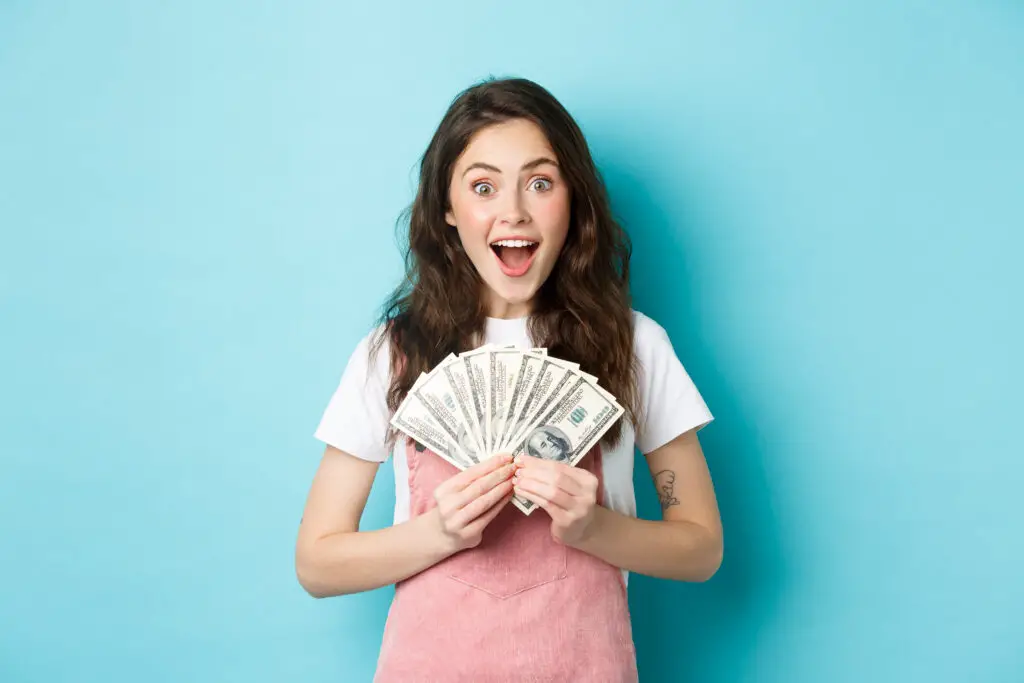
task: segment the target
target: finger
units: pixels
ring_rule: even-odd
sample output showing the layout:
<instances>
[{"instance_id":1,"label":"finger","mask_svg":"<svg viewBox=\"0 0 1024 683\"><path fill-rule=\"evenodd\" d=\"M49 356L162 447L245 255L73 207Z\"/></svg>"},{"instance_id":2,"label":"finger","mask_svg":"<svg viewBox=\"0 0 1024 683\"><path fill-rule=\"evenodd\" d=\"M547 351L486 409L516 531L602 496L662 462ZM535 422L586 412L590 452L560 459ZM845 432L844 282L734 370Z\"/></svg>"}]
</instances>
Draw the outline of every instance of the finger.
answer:
<instances>
[{"instance_id":1,"label":"finger","mask_svg":"<svg viewBox=\"0 0 1024 683\"><path fill-rule=\"evenodd\" d=\"M516 456L513 462L518 469L526 468L539 471L553 472L581 472L583 471L564 462L549 460L523 454Z\"/></svg>"},{"instance_id":2,"label":"finger","mask_svg":"<svg viewBox=\"0 0 1024 683\"><path fill-rule=\"evenodd\" d=\"M469 524L467 530L470 535L474 535L480 532L490 524L494 519L507 505L512 499L512 493L510 488L509 492L485 513Z\"/></svg>"},{"instance_id":3,"label":"finger","mask_svg":"<svg viewBox=\"0 0 1024 683\"><path fill-rule=\"evenodd\" d=\"M515 469L511 464L507 464L477 479L463 489L452 494L455 509L462 508L470 504L475 500L483 496L502 483L510 480Z\"/></svg>"},{"instance_id":4,"label":"finger","mask_svg":"<svg viewBox=\"0 0 1024 683\"><path fill-rule=\"evenodd\" d=\"M576 498L549 482L540 482L531 478L521 478L514 486L514 491L518 494L528 494L539 498L564 510L570 510L578 505Z\"/></svg>"},{"instance_id":5,"label":"finger","mask_svg":"<svg viewBox=\"0 0 1024 683\"><path fill-rule=\"evenodd\" d=\"M542 485L549 484L575 497L586 497L587 493L586 487L576 479L565 472L559 471L549 471L532 468L521 468L515 472L513 479L514 484L520 481L530 480Z\"/></svg>"},{"instance_id":6,"label":"finger","mask_svg":"<svg viewBox=\"0 0 1024 683\"><path fill-rule=\"evenodd\" d=\"M457 512L452 519L454 528L464 528L468 531L484 526L497 515L500 511L511 498L512 488L510 480L504 482Z\"/></svg>"},{"instance_id":7,"label":"finger","mask_svg":"<svg viewBox=\"0 0 1024 683\"><path fill-rule=\"evenodd\" d=\"M499 453L455 475L445 482L449 487L448 491L458 491L465 488L481 477L486 475L510 463L512 455L505 453Z\"/></svg>"},{"instance_id":8,"label":"finger","mask_svg":"<svg viewBox=\"0 0 1024 683\"><path fill-rule=\"evenodd\" d=\"M505 479L490 489L453 512L451 519L453 526L459 527L467 525L484 513L498 502L502 497L512 492L512 484L510 479Z\"/></svg>"},{"instance_id":9,"label":"finger","mask_svg":"<svg viewBox=\"0 0 1024 683\"><path fill-rule=\"evenodd\" d=\"M573 466L566 462L562 461L550 460L521 453L514 458L514 464L519 468L528 468L543 471L557 472L586 473L588 471Z\"/></svg>"},{"instance_id":10,"label":"finger","mask_svg":"<svg viewBox=\"0 0 1024 683\"><path fill-rule=\"evenodd\" d=\"M472 537L482 533L483 531L505 507L512 498L511 494L509 494L497 504L484 514L469 524L465 529L466 535Z\"/></svg>"},{"instance_id":11,"label":"finger","mask_svg":"<svg viewBox=\"0 0 1024 683\"><path fill-rule=\"evenodd\" d=\"M530 456L518 456L514 461L517 473L523 471L556 473L560 476L573 481L575 485L566 484L567 489L572 488L574 495L588 496L597 492L598 484L598 479L593 473L586 469L558 462L544 460Z\"/></svg>"},{"instance_id":12,"label":"finger","mask_svg":"<svg viewBox=\"0 0 1024 683\"><path fill-rule=\"evenodd\" d=\"M516 489L516 493L523 498L533 502L547 511L552 520L562 526L568 526L572 521L569 512L543 496L539 495L527 490Z\"/></svg>"}]
</instances>

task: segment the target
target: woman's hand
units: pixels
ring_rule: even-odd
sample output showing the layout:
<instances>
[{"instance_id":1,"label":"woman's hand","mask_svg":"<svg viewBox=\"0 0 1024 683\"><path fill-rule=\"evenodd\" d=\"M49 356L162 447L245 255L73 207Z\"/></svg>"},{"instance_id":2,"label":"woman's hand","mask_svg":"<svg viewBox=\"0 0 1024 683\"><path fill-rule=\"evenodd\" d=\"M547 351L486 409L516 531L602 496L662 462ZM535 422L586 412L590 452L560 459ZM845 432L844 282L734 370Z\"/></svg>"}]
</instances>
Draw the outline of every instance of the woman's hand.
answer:
<instances>
[{"instance_id":1,"label":"woman's hand","mask_svg":"<svg viewBox=\"0 0 1024 683\"><path fill-rule=\"evenodd\" d=\"M433 512L447 549L452 553L468 548L476 547L481 542L483 531L511 499L511 480L514 470L511 454L498 454L451 477L435 489L434 496L437 506Z\"/></svg>"},{"instance_id":2,"label":"woman's hand","mask_svg":"<svg viewBox=\"0 0 1024 683\"><path fill-rule=\"evenodd\" d=\"M596 499L598 484L597 478L591 472L562 463L519 454L515 461L516 471L512 481L515 493L535 503L545 509L552 519L551 533L555 540L572 547L584 539L591 528L597 506Z\"/></svg>"}]
</instances>

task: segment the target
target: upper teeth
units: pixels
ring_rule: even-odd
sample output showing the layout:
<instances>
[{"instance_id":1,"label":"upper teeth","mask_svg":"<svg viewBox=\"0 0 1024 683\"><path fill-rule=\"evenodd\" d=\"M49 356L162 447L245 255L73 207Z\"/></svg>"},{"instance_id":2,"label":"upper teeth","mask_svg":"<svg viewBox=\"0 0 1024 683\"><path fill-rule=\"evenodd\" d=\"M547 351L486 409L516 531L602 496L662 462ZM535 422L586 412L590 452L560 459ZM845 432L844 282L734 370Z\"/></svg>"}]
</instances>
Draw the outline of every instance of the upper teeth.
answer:
<instances>
[{"instance_id":1,"label":"upper teeth","mask_svg":"<svg viewBox=\"0 0 1024 683\"><path fill-rule=\"evenodd\" d=\"M536 243L531 241L523 240L505 239L507 240L500 240L492 243L497 246L512 247L526 247L535 245Z\"/></svg>"}]
</instances>

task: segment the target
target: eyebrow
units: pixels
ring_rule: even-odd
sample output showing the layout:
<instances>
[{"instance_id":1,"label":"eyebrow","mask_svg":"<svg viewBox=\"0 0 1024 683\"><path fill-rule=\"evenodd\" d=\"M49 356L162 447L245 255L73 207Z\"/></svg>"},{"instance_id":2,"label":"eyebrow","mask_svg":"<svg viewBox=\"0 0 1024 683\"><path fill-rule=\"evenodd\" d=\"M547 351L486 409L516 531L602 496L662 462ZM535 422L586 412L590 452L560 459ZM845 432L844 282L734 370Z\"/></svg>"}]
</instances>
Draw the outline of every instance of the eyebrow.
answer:
<instances>
[{"instance_id":1,"label":"eyebrow","mask_svg":"<svg viewBox=\"0 0 1024 683\"><path fill-rule=\"evenodd\" d=\"M557 162L550 158L546 157L539 157L524 164L521 170L531 170L541 165L548 164L558 167ZM469 166L464 170L463 177L474 169L480 168L491 172L500 174L501 170L495 166L482 162L475 162Z\"/></svg>"}]
</instances>

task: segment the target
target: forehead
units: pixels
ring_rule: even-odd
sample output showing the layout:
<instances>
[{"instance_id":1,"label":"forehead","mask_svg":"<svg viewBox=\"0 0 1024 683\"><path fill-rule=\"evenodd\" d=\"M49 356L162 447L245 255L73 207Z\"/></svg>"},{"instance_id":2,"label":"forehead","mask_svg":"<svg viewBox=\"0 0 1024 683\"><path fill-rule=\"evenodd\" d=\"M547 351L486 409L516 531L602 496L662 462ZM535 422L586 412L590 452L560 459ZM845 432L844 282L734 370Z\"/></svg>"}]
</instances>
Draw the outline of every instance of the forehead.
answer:
<instances>
[{"instance_id":1,"label":"forehead","mask_svg":"<svg viewBox=\"0 0 1024 683\"><path fill-rule=\"evenodd\" d=\"M505 170L516 170L525 163L544 156L556 159L555 155L547 138L539 126L531 121L522 119L516 119L485 127L476 133L455 164L457 169L479 162L484 162Z\"/></svg>"}]
</instances>

